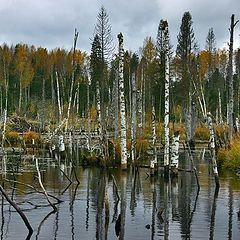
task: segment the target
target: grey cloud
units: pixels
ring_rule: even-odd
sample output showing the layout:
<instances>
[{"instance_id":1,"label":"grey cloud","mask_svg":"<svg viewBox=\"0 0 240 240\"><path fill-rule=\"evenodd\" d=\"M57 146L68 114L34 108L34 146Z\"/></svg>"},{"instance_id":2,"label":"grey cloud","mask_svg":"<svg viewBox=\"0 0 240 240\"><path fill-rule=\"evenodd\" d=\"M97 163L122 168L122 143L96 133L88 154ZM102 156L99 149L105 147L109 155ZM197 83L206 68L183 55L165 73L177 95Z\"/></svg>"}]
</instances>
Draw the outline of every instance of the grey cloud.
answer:
<instances>
[{"instance_id":1,"label":"grey cloud","mask_svg":"<svg viewBox=\"0 0 240 240\"><path fill-rule=\"evenodd\" d=\"M74 0L1 0L0 11L0 43L5 42L9 44L20 42L51 48L60 47L71 48L74 29L76 26L79 31L79 40L78 47L83 50L90 51L91 45L90 37L92 38L96 21L96 17L101 5L104 5L108 13L112 27L113 37L116 44L116 36L120 31L123 32L125 40L125 48L136 51L141 47L146 36L152 36L155 40L160 19L168 19L170 28L171 43L176 46L177 42L177 37L179 30L182 16L185 11L190 11L193 19L193 26L196 38L201 48L204 48L206 36L209 28L213 26L219 48L227 45L229 37L228 29L230 24L230 17L232 13L236 13L236 19L240 18L237 14L240 7L239 0L222 0L214 1L204 0L200 1L194 0L167 0L169 1L158 0ZM239 40L239 26L235 33L235 38Z\"/></svg>"}]
</instances>

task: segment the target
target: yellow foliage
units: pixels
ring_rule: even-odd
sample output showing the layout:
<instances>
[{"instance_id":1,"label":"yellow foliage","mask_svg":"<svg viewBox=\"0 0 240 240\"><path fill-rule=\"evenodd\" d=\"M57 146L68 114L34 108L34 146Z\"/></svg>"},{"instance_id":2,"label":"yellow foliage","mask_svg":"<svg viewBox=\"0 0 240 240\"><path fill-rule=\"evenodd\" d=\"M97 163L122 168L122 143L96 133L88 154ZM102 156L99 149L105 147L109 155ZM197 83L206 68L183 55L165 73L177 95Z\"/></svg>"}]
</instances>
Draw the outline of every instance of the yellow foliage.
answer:
<instances>
[{"instance_id":1,"label":"yellow foliage","mask_svg":"<svg viewBox=\"0 0 240 240\"><path fill-rule=\"evenodd\" d=\"M90 118L96 120L97 118L97 112L96 108L92 105L90 109Z\"/></svg>"},{"instance_id":2,"label":"yellow foliage","mask_svg":"<svg viewBox=\"0 0 240 240\"><path fill-rule=\"evenodd\" d=\"M210 60L210 53L208 51L204 50L205 51L201 51L199 55L200 69L200 77L202 80L205 76L205 75L208 71Z\"/></svg>"}]
</instances>

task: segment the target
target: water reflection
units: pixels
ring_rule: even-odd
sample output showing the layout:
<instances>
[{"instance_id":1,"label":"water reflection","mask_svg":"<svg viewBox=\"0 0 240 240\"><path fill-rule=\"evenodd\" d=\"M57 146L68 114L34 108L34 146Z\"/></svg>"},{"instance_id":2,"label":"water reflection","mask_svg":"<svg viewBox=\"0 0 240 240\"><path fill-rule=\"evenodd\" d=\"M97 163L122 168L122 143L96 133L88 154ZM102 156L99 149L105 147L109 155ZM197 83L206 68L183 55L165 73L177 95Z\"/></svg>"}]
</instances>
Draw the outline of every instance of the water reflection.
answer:
<instances>
[{"instance_id":1,"label":"water reflection","mask_svg":"<svg viewBox=\"0 0 240 240\"><path fill-rule=\"evenodd\" d=\"M41 158L39 162L43 183L48 193L64 201L57 205L58 211L54 213L44 197L25 184L29 184L40 190L35 167L34 159L30 158L20 160L16 157L6 157L1 160L1 172L0 179L3 184L3 179L14 180L4 182L5 188L11 199L17 203L25 213L34 229L34 233L31 239L118 239L193 239L239 239L240 226L239 215L240 180L229 173L220 174L221 188L216 193L214 179L211 174L207 151L194 153L194 159L198 168L201 190L197 192L197 184L193 172L180 171L177 178L165 178L160 175L156 177L147 177L147 169L130 169L124 172L114 169L107 171L103 169L91 168L84 169L78 166L77 161L70 161L66 160L59 162L54 160ZM1 217L0 232L1 240L10 239L25 239L27 231L16 212L1 198ZM182 169L190 169L190 163L186 154L182 152L181 161Z\"/></svg>"}]
</instances>

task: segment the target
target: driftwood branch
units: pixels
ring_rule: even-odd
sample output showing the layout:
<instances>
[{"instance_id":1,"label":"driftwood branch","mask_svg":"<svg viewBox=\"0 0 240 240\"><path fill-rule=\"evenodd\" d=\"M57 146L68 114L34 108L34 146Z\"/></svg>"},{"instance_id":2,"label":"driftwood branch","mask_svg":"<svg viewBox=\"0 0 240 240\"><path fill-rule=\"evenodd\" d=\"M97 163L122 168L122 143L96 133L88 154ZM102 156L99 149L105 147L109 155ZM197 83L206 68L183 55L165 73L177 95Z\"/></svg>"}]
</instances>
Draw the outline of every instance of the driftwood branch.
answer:
<instances>
[{"instance_id":1,"label":"driftwood branch","mask_svg":"<svg viewBox=\"0 0 240 240\"><path fill-rule=\"evenodd\" d=\"M43 185L41 179L41 174L39 170L38 162L38 158L36 158L36 168L38 173L38 177L39 183L41 187L48 202L51 206L52 207L54 212L58 211L57 210L57 208L50 200L48 194Z\"/></svg>"},{"instance_id":2,"label":"driftwood branch","mask_svg":"<svg viewBox=\"0 0 240 240\"><path fill-rule=\"evenodd\" d=\"M15 209L22 219L29 231L29 233L27 239L30 239L31 234L32 236L33 230L26 216L22 211L17 205L16 203L11 200L3 188L1 184L0 186L0 189L1 193L9 203L9 204L13 206L14 210Z\"/></svg>"},{"instance_id":3,"label":"driftwood branch","mask_svg":"<svg viewBox=\"0 0 240 240\"><path fill-rule=\"evenodd\" d=\"M14 182L18 184L26 186L30 188L36 192L40 194L44 194L44 192L37 189L33 186L29 184L27 184L17 181L6 179L3 180L9 182ZM63 202L63 201L52 195L48 193L48 196L56 200L58 204L59 203Z\"/></svg>"}]
</instances>

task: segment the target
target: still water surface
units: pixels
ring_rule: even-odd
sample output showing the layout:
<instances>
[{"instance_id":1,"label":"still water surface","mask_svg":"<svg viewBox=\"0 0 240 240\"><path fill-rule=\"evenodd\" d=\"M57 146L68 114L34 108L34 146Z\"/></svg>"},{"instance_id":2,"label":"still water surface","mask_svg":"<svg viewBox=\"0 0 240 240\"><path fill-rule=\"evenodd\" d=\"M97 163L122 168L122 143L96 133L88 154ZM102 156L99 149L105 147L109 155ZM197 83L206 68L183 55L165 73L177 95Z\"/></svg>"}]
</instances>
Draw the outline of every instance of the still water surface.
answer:
<instances>
[{"instance_id":1,"label":"still water surface","mask_svg":"<svg viewBox=\"0 0 240 240\"><path fill-rule=\"evenodd\" d=\"M80 184L75 181L67 188L69 181L60 170L59 165L66 175L71 176L71 164L67 161L59 163L49 159L38 159L42 175L42 181L48 192L64 201L57 205L58 212L50 214L52 208L47 206L47 202L43 195L38 194L24 185L16 183L14 189L12 182L5 182L5 188L7 192L25 213L34 229L31 239L57 239L61 240L72 239L108 239L112 240L117 239L115 226L118 218L122 220L117 229L120 233L119 239L139 240L144 239L240 239L240 218L237 213L240 208L240 179L232 174L224 172L220 174L220 191L215 195L215 186L209 165L208 156L202 157L201 152L195 152L194 157L199 172L200 190L198 195L196 181L193 172L180 171L178 177L174 179L164 179L160 174L154 178L148 178L148 169L142 168L137 171L129 170L125 172L116 169L107 171L96 168L87 168L77 167L76 171ZM25 239L28 232L19 216L5 200L1 207L0 240L8 239L13 240ZM38 182L34 159L23 161L17 166L18 158L9 157L1 160L1 178L13 179L11 172L17 168L22 173L16 175L16 181L30 184L40 189ZM186 169L190 169L187 153L182 152L181 157L181 166ZM117 184L120 201L118 201L116 190L112 175Z\"/></svg>"}]
</instances>

